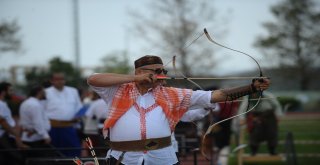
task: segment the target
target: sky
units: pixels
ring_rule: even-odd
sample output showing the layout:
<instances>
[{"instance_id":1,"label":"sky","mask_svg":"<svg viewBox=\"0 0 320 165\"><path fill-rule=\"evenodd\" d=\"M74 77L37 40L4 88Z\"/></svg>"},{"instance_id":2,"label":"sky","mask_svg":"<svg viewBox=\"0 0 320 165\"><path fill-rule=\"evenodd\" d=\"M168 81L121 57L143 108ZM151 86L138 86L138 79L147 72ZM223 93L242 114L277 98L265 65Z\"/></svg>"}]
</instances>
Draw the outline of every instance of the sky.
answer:
<instances>
[{"instance_id":1,"label":"sky","mask_svg":"<svg viewBox=\"0 0 320 165\"><path fill-rule=\"evenodd\" d=\"M1 65L0 70L6 70L12 66L33 66L31 65L43 66L47 65L49 60L58 55L65 61L75 62L74 47L73 18L72 13L72 0L0 0L0 21L8 20L6 21L16 20L21 28L19 35L21 37L24 51L21 53L2 53L0 56ZM119 1L97 0L79 0L79 20L80 24L79 28L80 56L80 65L83 67L93 67L101 65L101 58L109 53L120 50L129 49L129 56L132 61L142 55L146 54L142 45L135 41L132 37L126 30L129 22L128 13L128 9L138 10L148 12L149 9L145 8L147 0L134 1L126 0ZM262 27L262 23L274 20L270 12L270 6L276 4L279 0L268 0L264 1L250 0L214 0L212 2L217 10L218 14L229 13L230 16L227 28L228 33L221 43L235 49L243 51L254 56L258 61L262 60L261 55L257 48L253 47L253 43L258 35L266 34L266 30ZM220 73L225 73L242 70L257 69L255 64L247 58L243 56L234 55L216 69ZM210 28L209 31L215 33L214 28ZM223 56L223 50L220 55Z\"/></svg>"}]
</instances>

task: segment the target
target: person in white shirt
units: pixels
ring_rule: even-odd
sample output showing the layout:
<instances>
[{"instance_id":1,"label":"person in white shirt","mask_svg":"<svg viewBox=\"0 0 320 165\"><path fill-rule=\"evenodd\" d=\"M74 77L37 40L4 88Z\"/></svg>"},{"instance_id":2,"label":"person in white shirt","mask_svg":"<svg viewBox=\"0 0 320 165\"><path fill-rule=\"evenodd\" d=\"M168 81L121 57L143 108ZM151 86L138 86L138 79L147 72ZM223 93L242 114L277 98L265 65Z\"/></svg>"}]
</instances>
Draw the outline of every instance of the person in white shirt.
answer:
<instances>
[{"instance_id":1,"label":"person in white shirt","mask_svg":"<svg viewBox=\"0 0 320 165\"><path fill-rule=\"evenodd\" d=\"M107 108L108 106L104 100L98 96L94 96L98 98L93 101L92 102L88 108L88 109L85 114L85 117L88 119L96 120L97 122L96 128L98 129L102 129L103 127L103 123L107 116ZM96 93L93 95L97 95Z\"/></svg>"},{"instance_id":2,"label":"person in white shirt","mask_svg":"<svg viewBox=\"0 0 320 165\"><path fill-rule=\"evenodd\" d=\"M230 89L226 89L211 91L204 91L200 90L194 91L187 89L168 87L162 85L164 80L160 78L165 76L167 72L164 68L163 63L160 57L151 55L146 55L135 61L135 75L129 75L110 73L93 74L88 79L88 83L92 88L96 92L104 99L109 106L107 119L104 123L104 134L109 140L110 149L107 155L109 164L133 164L156 165L172 165L178 162L173 146L171 144L171 135L174 130L175 126L179 121L183 114L194 106L199 106L226 100L236 99L234 94L239 97L248 93L252 93L258 90L263 90L268 89L270 82L267 78L261 81L255 80L249 85Z\"/></svg>"},{"instance_id":3,"label":"person in white shirt","mask_svg":"<svg viewBox=\"0 0 320 165\"><path fill-rule=\"evenodd\" d=\"M213 112L219 110L217 109L216 108L216 104L211 104L204 106L206 108L198 108L187 111L181 118L180 121L183 122L193 122L196 128L198 133L196 134L200 137L201 135L202 123L200 122L195 123L194 121L196 121L202 119L207 116L210 112L211 111ZM179 153L179 145L177 140L176 139L174 131L171 136L171 140L172 146L173 146L177 156L178 160L179 161L180 154ZM180 164L180 162L176 163L176 164ZM185 145L186 144L182 145L185 146Z\"/></svg>"},{"instance_id":4,"label":"person in white shirt","mask_svg":"<svg viewBox=\"0 0 320 165\"><path fill-rule=\"evenodd\" d=\"M19 110L20 116L20 123L22 130L22 138L21 138L24 143L28 145L32 148L50 148L46 151L33 151L28 153L28 157L42 157L47 156L47 157L57 155L51 150L51 139L49 135L49 131L51 127L50 122L44 111L44 107L41 102L45 97L44 88L41 86L33 86L30 90L29 97L24 101L22 103Z\"/></svg>"},{"instance_id":5,"label":"person in white shirt","mask_svg":"<svg viewBox=\"0 0 320 165\"><path fill-rule=\"evenodd\" d=\"M74 87L65 86L65 78L63 73L57 72L52 74L51 78L51 82L52 86L45 89L46 97L46 108L45 110L46 114L50 120L51 125L51 129L49 133L52 141L53 146L59 148L80 148L81 146L80 139L77 132L76 128L74 127L80 120L79 118L75 118L75 116L82 107L82 105L78 91ZM74 157L75 156L80 156L80 149L76 149L74 150L60 150L66 156Z\"/></svg>"},{"instance_id":6,"label":"person in white shirt","mask_svg":"<svg viewBox=\"0 0 320 165\"><path fill-rule=\"evenodd\" d=\"M104 100L100 98L100 96L94 92L92 98L93 101L90 104L87 111L86 110L84 121L84 128L83 130L85 135L91 139L93 144L92 145L96 147L105 147L105 142L103 136L101 135L101 131L103 127L103 123L107 116L107 110L108 106ZM105 149L96 149L95 151L97 156L104 156L107 154L106 153Z\"/></svg>"},{"instance_id":7,"label":"person in white shirt","mask_svg":"<svg viewBox=\"0 0 320 165\"><path fill-rule=\"evenodd\" d=\"M14 128L16 124L15 121L12 116L11 111L8 106L6 102L4 102L4 98L11 93L9 93L9 89L11 86L11 84L6 82L1 82L0 85L0 148L3 149L13 149L20 148L24 149L30 147L21 142L22 141L18 131ZM12 165L25 163L24 162L24 158L21 153L20 153L16 151L8 151L4 152L1 152L0 157L0 164L12 164Z\"/></svg>"}]
</instances>

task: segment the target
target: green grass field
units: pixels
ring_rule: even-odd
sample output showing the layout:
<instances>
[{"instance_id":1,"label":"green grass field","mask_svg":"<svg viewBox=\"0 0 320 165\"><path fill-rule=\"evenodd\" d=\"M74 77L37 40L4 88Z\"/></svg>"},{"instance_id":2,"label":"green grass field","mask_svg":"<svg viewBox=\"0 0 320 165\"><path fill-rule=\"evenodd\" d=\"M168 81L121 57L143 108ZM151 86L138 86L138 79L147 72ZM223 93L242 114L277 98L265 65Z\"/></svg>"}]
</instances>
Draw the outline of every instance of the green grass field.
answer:
<instances>
[{"instance_id":1,"label":"green grass field","mask_svg":"<svg viewBox=\"0 0 320 165\"><path fill-rule=\"evenodd\" d=\"M284 117L283 120L279 120L279 145L277 151L281 154L285 154L285 145L284 143L288 132L292 132L294 140L295 145L295 149L297 156L297 161L298 165L320 165L320 117L319 113L314 115L309 115L305 117L303 116L297 116L293 118L288 118ZM287 165L287 162L277 162L267 163L258 162L254 163L244 163L244 165L255 165L253 164L260 165ZM229 160L229 165L237 165L236 156L231 156ZM263 143L259 149L259 153L267 153L266 143ZM249 153L248 147L246 148L244 153ZM247 141L245 139L245 144Z\"/></svg>"}]
</instances>

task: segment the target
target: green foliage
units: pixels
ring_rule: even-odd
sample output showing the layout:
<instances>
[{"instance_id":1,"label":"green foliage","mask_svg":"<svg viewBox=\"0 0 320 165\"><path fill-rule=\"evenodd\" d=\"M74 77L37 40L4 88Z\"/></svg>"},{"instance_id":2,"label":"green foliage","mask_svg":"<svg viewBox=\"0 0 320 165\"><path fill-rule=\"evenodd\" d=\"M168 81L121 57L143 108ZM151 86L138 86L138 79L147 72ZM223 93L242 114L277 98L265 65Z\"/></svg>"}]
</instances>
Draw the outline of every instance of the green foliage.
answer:
<instances>
[{"instance_id":1,"label":"green foliage","mask_svg":"<svg viewBox=\"0 0 320 165\"><path fill-rule=\"evenodd\" d=\"M27 92L29 87L35 84L41 84L45 86L50 86L50 75L55 72L61 72L65 74L66 84L77 88L82 89L87 87L86 79L82 77L80 70L79 70L72 65L72 63L64 61L58 57L53 57L49 62L47 68L42 68L35 66L29 70L28 69L25 73L26 84L21 86L21 89L25 92ZM116 53L114 54L110 54L102 59L103 67L100 67L95 71L102 72L127 73L129 73L130 71L129 59L123 52L119 57Z\"/></svg>"},{"instance_id":2,"label":"green foliage","mask_svg":"<svg viewBox=\"0 0 320 165\"><path fill-rule=\"evenodd\" d=\"M129 62L129 60L125 52L115 52L110 54L109 54L103 58L102 59L103 66L96 69L97 72L109 72L113 73L126 74L130 72L131 68Z\"/></svg>"},{"instance_id":3,"label":"green foliage","mask_svg":"<svg viewBox=\"0 0 320 165\"><path fill-rule=\"evenodd\" d=\"M66 84L76 87L78 87L83 86L83 82L81 80L81 74L79 70L75 68L74 67L70 62L68 62L62 61L59 57L55 57L49 61L49 68L50 74L54 72L62 72L65 74Z\"/></svg>"},{"instance_id":4,"label":"green foliage","mask_svg":"<svg viewBox=\"0 0 320 165\"><path fill-rule=\"evenodd\" d=\"M298 70L295 74L295 76L300 82L300 90L307 90L310 82L313 76L309 74L313 68L317 68L319 66L320 48L320 21L319 2L311 0L283 0L271 8L271 11L275 18L276 18L274 22L268 22L264 24L264 26L268 32L268 36L260 36L257 40L255 44L258 47L267 55L265 57L269 58L273 64L277 64L278 67L291 68Z\"/></svg>"},{"instance_id":5,"label":"green foliage","mask_svg":"<svg viewBox=\"0 0 320 165\"><path fill-rule=\"evenodd\" d=\"M26 70L25 77L25 78L27 82L27 86L32 86L30 85L36 84L40 82L41 82L42 85L44 83L50 80L47 78L50 76L47 70L42 69L37 67L32 67L31 70L27 71Z\"/></svg>"},{"instance_id":6,"label":"green foliage","mask_svg":"<svg viewBox=\"0 0 320 165\"><path fill-rule=\"evenodd\" d=\"M73 66L70 62L66 62L62 60L58 57L55 57L49 61L49 65L48 68L44 68L34 67L25 73L26 85L22 87L24 91L27 91L29 87L35 84L41 84L47 87L50 83L50 77L51 73L56 72L61 72L65 74L66 82L66 84L74 87L81 88L85 86L86 86L86 82L81 76L81 75L80 71L73 67Z\"/></svg>"},{"instance_id":7,"label":"green foliage","mask_svg":"<svg viewBox=\"0 0 320 165\"><path fill-rule=\"evenodd\" d=\"M279 97L278 100L283 108L287 107L288 108L287 111L296 111L301 110L302 106L302 103L297 99L293 97L287 97L283 96L285 97Z\"/></svg>"}]
</instances>

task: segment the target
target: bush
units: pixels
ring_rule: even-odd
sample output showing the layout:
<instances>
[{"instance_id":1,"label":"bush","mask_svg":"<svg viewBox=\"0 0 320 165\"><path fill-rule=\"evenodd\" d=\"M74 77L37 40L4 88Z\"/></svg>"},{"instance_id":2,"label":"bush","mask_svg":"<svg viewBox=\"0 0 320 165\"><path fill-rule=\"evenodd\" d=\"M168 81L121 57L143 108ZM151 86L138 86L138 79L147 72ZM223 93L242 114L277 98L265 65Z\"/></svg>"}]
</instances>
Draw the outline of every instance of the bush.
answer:
<instances>
[{"instance_id":1,"label":"bush","mask_svg":"<svg viewBox=\"0 0 320 165\"><path fill-rule=\"evenodd\" d=\"M297 99L293 97L289 97L285 96L283 97L279 97L278 100L285 111L290 112L297 111L301 111L302 109L302 105L301 101L300 101Z\"/></svg>"},{"instance_id":2,"label":"bush","mask_svg":"<svg viewBox=\"0 0 320 165\"><path fill-rule=\"evenodd\" d=\"M315 100L311 101L305 104L304 107L304 111L308 111L312 112L319 111L320 109L320 100Z\"/></svg>"}]
</instances>

